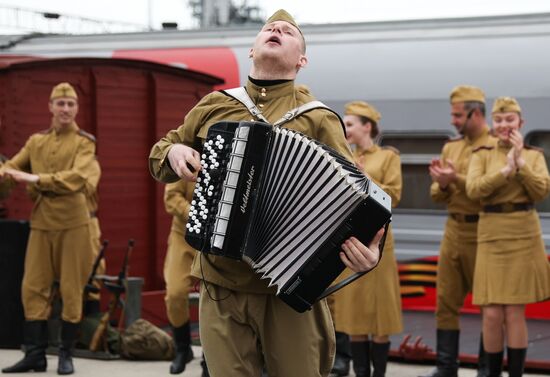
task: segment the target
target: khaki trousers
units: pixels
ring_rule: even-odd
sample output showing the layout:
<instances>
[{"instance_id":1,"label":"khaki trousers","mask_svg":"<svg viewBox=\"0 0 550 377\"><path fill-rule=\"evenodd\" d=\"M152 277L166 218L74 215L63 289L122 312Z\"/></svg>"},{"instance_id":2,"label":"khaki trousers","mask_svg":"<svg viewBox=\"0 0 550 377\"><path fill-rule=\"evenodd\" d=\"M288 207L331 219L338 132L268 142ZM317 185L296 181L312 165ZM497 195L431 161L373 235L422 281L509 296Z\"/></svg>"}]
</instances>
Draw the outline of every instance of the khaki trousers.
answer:
<instances>
[{"instance_id":1,"label":"khaki trousers","mask_svg":"<svg viewBox=\"0 0 550 377\"><path fill-rule=\"evenodd\" d=\"M212 377L259 377L264 364L270 377L315 377L328 376L332 367L335 350L334 330L327 303L323 300L315 304L312 309L304 313L298 313L272 294L256 294L234 291L208 283L202 283L200 303L200 337L210 373Z\"/></svg>"},{"instance_id":2,"label":"khaki trousers","mask_svg":"<svg viewBox=\"0 0 550 377\"><path fill-rule=\"evenodd\" d=\"M59 281L60 287L59 292L63 303L62 318L66 322L77 323L81 320L83 297L83 290L92 267L93 254L88 224L76 228L56 231L31 229L26 253L24 274L22 288L22 298L25 316L27 321L48 320L51 291L54 281Z\"/></svg>"},{"instance_id":3,"label":"khaki trousers","mask_svg":"<svg viewBox=\"0 0 550 377\"><path fill-rule=\"evenodd\" d=\"M476 257L477 241L477 223L459 223L454 220L449 218L446 224L445 232L441 244L437 272L437 299L436 314L437 328L444 330L460 330L459 313L461 308L468 293L472 291Z\"/></svg>"},{"instance_id":4,"label":"khaki trousers","mask_svg":"<svg viewBox=\"0 0 550 377\"><path fill-rule=\"evenodd\" d=\"M165 302L169 321L172 326L179 327L186 323L189 319L189 301L188 296L193 286L194 278L190 275L191 267L196 251L190 246L186 242L183 235L172 230L168 239L168 248L164 265L164 277L166 284L166 289Z\"/></svg>"}]
</instances>

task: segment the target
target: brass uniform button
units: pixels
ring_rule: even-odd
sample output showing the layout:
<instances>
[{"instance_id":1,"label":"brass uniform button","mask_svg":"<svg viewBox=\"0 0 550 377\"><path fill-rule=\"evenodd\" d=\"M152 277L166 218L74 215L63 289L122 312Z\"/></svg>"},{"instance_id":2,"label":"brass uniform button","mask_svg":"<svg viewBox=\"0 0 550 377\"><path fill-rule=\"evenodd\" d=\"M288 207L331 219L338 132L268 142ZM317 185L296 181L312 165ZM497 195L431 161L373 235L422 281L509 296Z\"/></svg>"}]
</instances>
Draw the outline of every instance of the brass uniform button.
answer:
<instances>
[{"instance_id":1,"label":"brass uniform button","mask_svg":"<svg viewBox=\"0 0 550 377\"><path fill-rule=\"evenodd\" d=\"M264 104L259 104L259 107L262 108L264 107Z\"/></svg>"}]
</instances>

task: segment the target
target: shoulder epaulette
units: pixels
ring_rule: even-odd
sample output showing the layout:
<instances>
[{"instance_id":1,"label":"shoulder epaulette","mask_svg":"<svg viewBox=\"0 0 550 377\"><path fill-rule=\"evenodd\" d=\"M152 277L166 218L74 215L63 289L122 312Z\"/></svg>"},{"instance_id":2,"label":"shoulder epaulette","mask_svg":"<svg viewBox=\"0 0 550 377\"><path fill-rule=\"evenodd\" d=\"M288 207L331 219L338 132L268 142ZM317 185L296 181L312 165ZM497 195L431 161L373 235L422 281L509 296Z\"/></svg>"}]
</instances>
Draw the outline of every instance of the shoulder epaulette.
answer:
<instances>
[{"instance_id":1,"label":"shoulder epaulette","mask_svg":"<svg viewBox=\"0 0 550 377\"><path fill-rule=\"evenodd\" d=\"M473 150L472 153L479 152L477 151L484 150L491 150L495 148L492 146L484 145L479 147L478 147Z\"/></svg>"},{"instance_id":2,"label":"shoulder epaulette","mask_svg":"<svg viewBox=\"0 0 550 377\"><path fill-rule=\"evenodd\" d=\"M464 136L460 135L462 136L458 136L453 138L449 138L446 142L447 143L449 143L463 140L464 138Z\"/></svg>"},{"instance_id":3,"label":"shoulder epaulette","mask_svg":"<svg viewBox=\"0 0 550 377\"><path fill-rule=\"evenodd\" d=\"M95 136L80 129L78 130L78 134L91 140L91 141L95 143L96 141L96 140Z\"/></svg>"},{"instance_id":4,"label":"shoulder epaulette","mask_svg":"<svg viewBox=\"0 0 550 377\"><path fill-rule=\"evenodd\" d=\"M393 152L398 155L400 155L400 151L396 148L392 146L386 145L380 147L382 148L380 149L389 150Z\"/></svg>"},{"instance_id":5,"label":"shoulder epaulette","mask_svg":"<svg viewBox=\"0 0 550 377\"><path fill-rule=\"evenodd\" d=\"M532 150L539 152L544 154L544 149L539 147L537 147L530 145L525 144L524 147L525 149Z\"/></svg>"}]
</instances>

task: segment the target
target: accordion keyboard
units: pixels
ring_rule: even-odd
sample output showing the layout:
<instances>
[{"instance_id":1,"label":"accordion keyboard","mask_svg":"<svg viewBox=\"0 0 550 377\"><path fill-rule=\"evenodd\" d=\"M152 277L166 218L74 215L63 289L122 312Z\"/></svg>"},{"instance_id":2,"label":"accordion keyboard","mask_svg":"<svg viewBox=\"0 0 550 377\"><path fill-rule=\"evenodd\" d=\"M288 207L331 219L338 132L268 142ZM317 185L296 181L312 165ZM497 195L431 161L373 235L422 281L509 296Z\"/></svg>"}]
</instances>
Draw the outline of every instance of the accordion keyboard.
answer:
<instances>
[{"instance_id":1,"label":"accordion keyboard","mask_svg":"<svg viewBox=\"0 0 550 377\"><path fill-rule=\"evenodd\" d=\"M231 143L232 135L225 135L223 132L216 135L205 142L201 156L201 170L198 175L193 197L189 211L188 223L186 224L188 240L193 247L199 250L204 250L210 248L207 235L211 232L212 223L208 214L217 212L219 200L219 195L216 195L222 188L226 167L231 149Z\"/></svg>"}]
</instances>

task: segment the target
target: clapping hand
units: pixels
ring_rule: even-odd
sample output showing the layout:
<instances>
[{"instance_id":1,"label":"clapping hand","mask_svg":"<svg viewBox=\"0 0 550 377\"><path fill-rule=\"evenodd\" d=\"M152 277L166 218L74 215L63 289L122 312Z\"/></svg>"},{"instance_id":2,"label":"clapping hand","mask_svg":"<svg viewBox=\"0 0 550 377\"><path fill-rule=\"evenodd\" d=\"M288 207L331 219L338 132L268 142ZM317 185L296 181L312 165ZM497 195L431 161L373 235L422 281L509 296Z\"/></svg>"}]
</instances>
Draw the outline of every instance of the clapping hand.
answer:
<instances>
[{"instance_id":1,"label":"clapping hand","mask_svg":"<svg viewBox=\"0 0 550 377\"><path fill-rule=\"evenodd\" d=\"M516 169L523 167L525 163L524 159L521 156L521 151L523 150L524 144L523 136L521 134L518 130L515 130L510 133L510 141L512 145L512 150L514 155L515 165Z\"/></svg>"},{"instance_id":2,"label":"clapping hand","mask_svg":"<svg viewBox=\"0 0 550 377\"><path fill-rule=\"evenodd\" d=\"M429 169L430 175L434 181L438 182L440 187L444 190L448 185L456 180L456 169L452 160L446 159L446 166L443 166L440 159L433 159L430 164Z\"/></svg>"}]
</instances>

